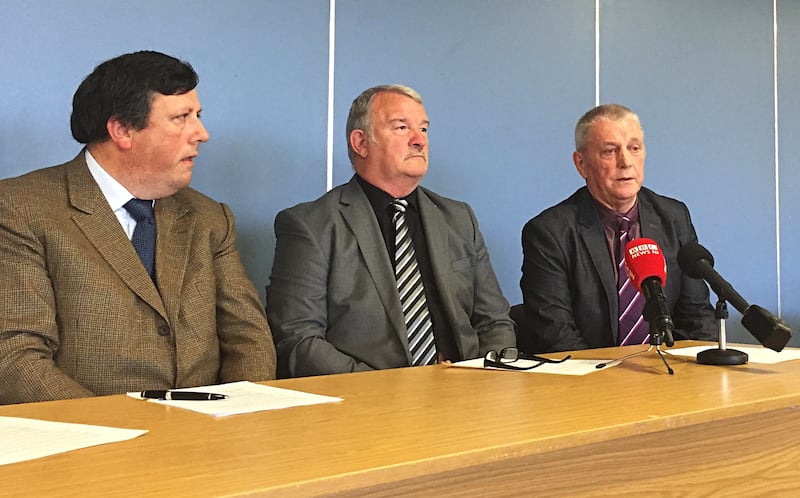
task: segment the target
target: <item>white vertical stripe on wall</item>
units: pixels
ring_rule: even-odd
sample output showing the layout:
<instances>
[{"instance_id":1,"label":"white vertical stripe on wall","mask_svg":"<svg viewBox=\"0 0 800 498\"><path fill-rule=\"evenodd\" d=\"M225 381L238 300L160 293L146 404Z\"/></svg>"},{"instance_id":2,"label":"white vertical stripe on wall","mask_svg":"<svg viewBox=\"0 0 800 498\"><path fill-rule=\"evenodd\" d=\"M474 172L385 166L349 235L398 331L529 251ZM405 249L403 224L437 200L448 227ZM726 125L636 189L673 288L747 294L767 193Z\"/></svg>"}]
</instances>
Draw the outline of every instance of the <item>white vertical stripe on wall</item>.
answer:
<instances>
[{"instance_id":1,"label":"white vertical stripe on wall","mask_svg":"<svg viewBox=\"0 0 800 498\"><path fill-rule=\"evenodd\" d=\"M779 147L779 125L778 92L778 58L777 5L777 0L773 0L773 82L774 104L774 139L775 173L776 243L776 271L777 293L777 313L780 318L781 315L781 241L780 218L780 182Z\"/></svg>"},{"instance_id":2,"label":"white vertical stripe on wall","mask_svg":"<svg viewBox=\"0 0 800 498\"><path fill-rule=\"evenodd\" d=\"M600 105L600 0L595 0L595 106Z\"/></svg>"},{"instance_id":3,"label":"white vertical stripe on wall","mask_svg":"<svg viewBox=\"0 0 800 498\"><path fill-rule=\"evenodd\" d=\"M336 0L329 0L329 46L328 69L327 124L326 163L326 191L330 191L333 187L333 139L334 117L334 74L335 52L335 8Z\"/></svg>"}]
</instances>

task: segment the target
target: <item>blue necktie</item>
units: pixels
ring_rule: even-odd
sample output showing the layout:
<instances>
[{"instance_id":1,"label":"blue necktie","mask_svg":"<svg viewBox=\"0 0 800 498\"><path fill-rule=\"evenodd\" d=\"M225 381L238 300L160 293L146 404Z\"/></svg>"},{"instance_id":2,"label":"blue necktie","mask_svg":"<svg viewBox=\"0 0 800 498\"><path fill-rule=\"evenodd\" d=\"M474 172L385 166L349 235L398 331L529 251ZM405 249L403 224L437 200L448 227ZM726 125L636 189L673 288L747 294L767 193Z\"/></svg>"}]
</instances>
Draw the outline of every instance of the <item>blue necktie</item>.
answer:
<instances>
[{"instance_id":1,"label":"blue necktie","mask_svg":"<svg viewBox=\"0 0 800 498\"><path fill-rule=\"evenodd\" d=\"M124 206L137 223L132 236L131 241L145 268L153 279L154 276L155 249L156 241L156 230L152 200L143 200L134 198L127 202Z\"/></svg>"}]
</instances>

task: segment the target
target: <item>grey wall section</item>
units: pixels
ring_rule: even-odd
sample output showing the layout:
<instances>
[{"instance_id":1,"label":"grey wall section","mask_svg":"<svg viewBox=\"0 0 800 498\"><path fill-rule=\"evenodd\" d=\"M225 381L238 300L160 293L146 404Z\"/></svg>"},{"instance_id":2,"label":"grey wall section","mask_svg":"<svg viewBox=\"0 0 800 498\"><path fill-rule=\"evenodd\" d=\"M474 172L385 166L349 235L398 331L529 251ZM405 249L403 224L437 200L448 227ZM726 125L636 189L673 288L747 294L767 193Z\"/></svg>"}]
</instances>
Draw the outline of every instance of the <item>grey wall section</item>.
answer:
<instances>
[{"instance_id":1,"label":"grey wall section","mask_svg":"<svg viewBox=\"0 0 800 498\"><path fill-rule=\"evenodd\" d=\"M797 257L800 252L800 60L797 53L800 46L800 2L781 0L778 4L778 73L779 115L780 215L781 305L783 318L792 324L794 333L800 336L800 262ZM800 344L797 338L793 344Z\"/></svg>"},{"instance_id":2,"label":"grey wall section","mask_svg":"<svg viewBox=\"0 0 800 498\"><path fill-rule=\"evenodd\" d=\"M689 206L700 241L715 256L717 270L749 299L773 311L777 308L776 231L773 87L773 16L772 1L728 0L671 0L609 0L601 2L601 100L625 102L639 113L646 135L647 155L645 184L662 194L681 199ZM740 315L730 306L730 340L746 340L751 336L739 325Z\"/></svg>"},{"instance_id":3,"label":"grey wall section","mask_svg":"<svg viewBox=\"0 0 800 498\"><path fill-rule=\"evenodd\" d=\"M99 61L137 49L157 49L190 61L202 76L199 92L211 138L196 163L193 186L230 205L236 213L243 259L251 277L264 294L274 250L273 218L280 209L319 196L325 191L329 1L321 0L138 1L0 2L0 62L0 178L68 160L80 150L69 134L70 97L81 80ZM571 162L573 122L595 102L595 0L409 0L401 6L389 0L337 0L334 103L334 184L351 177L343 128L350 102L360 91L374 84L400 82L420 90L431 120L431 169L423 184L445 195L470 202L476 211L504 291L511 302L520 302L521 227L529 218L573 192L582 183ZM800 331L800 271L794 266L800 229L798 217L800 107L798 103L800 7L797 1L779 0L780 205L776 204L774 136L772 0L600 0L600 99L627 104L641 114L648 148L646 184L658 192L684 200L689 205L702 243L715 254L718 270L752 302L782 313ZM733 312L729 325L734 340L752 341ZM782 297L778 303L778 256Z\"/></svg>"},{"instance_id":4,"label":"grey wall section","mask_svg":"<svg viewBox=\"0 0 800 498\"><path fill-rule=\"evenodd\" d=\"M97 63L125 52L147 49L159 50L189 61L201 76L198 92L203 108L203 120L210 133L210 142L201 146L191 186L231 206L236 216L240 250L249 275L263 294L274 253L273 218L279 209L325 192L328 49L328 1L318 0L262 1L229 0L224 2L209 0L145 0L130 2L97 0L12 2L0 0L0 58L3 74L0 84L0 177L13 176L35 168L61 163L75 156L80 149L69 131L72 93Z\"/></svg>"},{"instance_id":5,"label":"grey wall section","mask_svg":"<svg viewBox=\"0 0 800 498\"><path fill-rule=\"evenodd\" d=\"M412 86L422 94L430 120L430 170L422 184L443 195L469 202L475 211L506 297L513 303L521 301L519 282L522 257L520 236L523 224L540 210L573 192L581 180L571 164L572 128L577 117L594 103L594 3L587 0L549 2L472 0L456 2L405 1L403 9L395 9L393 0L351 0L337 2L335 176L337 184L353 175L347 156L344 127L351 100L366 87L382 83L402 83Z\"/></svg>"}]
</instances>

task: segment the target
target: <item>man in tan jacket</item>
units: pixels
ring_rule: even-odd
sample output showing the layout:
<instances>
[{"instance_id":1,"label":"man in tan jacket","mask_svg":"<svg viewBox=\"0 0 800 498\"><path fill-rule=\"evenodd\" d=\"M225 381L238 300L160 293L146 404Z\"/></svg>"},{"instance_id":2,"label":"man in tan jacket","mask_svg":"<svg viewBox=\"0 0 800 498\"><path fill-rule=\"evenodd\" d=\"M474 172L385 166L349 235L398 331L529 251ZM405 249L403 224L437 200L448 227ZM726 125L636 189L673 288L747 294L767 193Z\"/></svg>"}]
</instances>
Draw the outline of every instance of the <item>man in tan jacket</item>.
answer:
<instances>
[{"instance_id":1,"label":"man in tan jacket","mask_svg":"<svg viewBox=\"0 0 800 498\"><path fill-rule=\"evenodd\" d=\"M201 108L196 91L197 75L189 64L158 52L135 52L101 63L82 83L74 95L71 122L73 138L87 146L70 162L0 182L0 403L15 403L110 394L136 390L188 387L240 380L267 380L275 377L275 354L272 337L256 291L244 272L236 245L233 216L229 208L188 187L199 145L209 139L200 118ZM145 206L146 216L128 210L134 201Z\"/></svg>"}]
</instances>

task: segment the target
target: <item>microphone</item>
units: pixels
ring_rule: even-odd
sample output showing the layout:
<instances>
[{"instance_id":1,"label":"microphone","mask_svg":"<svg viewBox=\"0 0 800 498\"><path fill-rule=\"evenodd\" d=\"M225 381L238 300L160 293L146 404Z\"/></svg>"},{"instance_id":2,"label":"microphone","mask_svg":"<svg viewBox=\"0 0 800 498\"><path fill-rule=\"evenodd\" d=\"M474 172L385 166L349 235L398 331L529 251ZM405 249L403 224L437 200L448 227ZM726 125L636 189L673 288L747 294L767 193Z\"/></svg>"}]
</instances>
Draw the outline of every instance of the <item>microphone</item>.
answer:
<instances>
[{"instance_id":1,"label":"microphone","mask_svg":"<svg viewBox=\"0 0 800 498\"><path fill-rule=\"evenodd\" d=\"M692 278L705 280L720 299L730 302L742 315L741 323L762 345L778 352L782 350L791 337L791 331L787 324L762 307L750 304L713 268L714 258L708 250L697 242L691 242L680 248L678 255L678 263L683 272Z\"/></svg>"},{"instance_id":2,"label":"microphone","mask_svg":"<svg viewBox=\"0 0 800 498\"><path fill-rule=\"evenodd\" d=\"M646 302L643 312L643 316L650 326L651 335L655 333L663 335L665 344L669 347L674 345L674 325L664 293L663 287L666 282L666 261L657 243L651 239L639 238L629 242L626 246L624 258L630 280L635 289L645 297Z\"/></svg>"}]
</instances>

